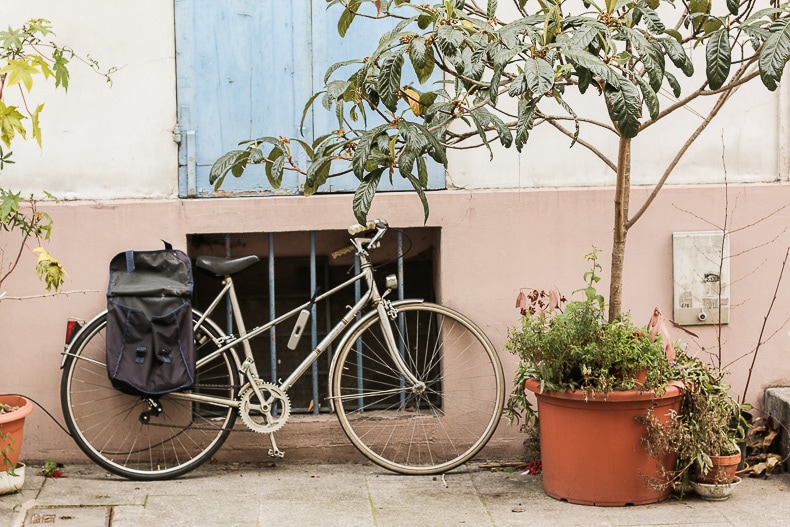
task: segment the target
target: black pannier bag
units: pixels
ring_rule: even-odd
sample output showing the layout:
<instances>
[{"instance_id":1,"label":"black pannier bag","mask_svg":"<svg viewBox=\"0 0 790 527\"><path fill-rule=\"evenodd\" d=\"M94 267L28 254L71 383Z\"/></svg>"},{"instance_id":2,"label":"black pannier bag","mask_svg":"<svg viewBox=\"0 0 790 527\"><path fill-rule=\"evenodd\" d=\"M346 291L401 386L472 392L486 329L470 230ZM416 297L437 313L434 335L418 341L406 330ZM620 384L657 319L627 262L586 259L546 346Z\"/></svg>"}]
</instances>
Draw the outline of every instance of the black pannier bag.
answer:
<instances>
[{"instance_id":1,"label":"black pannier bag","mask_svg":"<svg viewBox=\"0 0 790 527\"><path fill-rule=\"evenodd\" d=\"M108 375L114 387L126 393L137 395L160 395L191 386L195 380L196 354L193 333L191 299L193 287L193 279L190 259L182 251L174 250L166 242L166 249L157 251L128 251L115 255L110 264L110 277L107 298L108 310L106 334L107 362Z\"/></svg>"}]
</instances>

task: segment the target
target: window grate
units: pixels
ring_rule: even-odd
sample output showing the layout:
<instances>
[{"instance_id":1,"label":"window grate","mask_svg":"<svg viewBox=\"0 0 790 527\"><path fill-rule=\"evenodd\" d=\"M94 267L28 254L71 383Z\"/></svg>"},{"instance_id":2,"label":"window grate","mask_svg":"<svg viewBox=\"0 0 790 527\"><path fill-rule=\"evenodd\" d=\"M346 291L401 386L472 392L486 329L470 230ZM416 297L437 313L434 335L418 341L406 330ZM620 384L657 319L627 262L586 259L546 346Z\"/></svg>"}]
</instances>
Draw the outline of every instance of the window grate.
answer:
<instances>
[{"instance_id":1,"label":"window grate","mask_svg":"<svg viewBox=\"0 0 790 527\"><path fill-rule=\"evenodd\" d=\"M349 272L359 272L359 262L351 255L333 261L328 255L348 243L345 231L301 231L297 232L230 234L194 234L188 236L188 252L193 259L202 255L223 255L231 258L255 253L264 261L234 276L239 301L248 331L305 302L319 289L324 291L346 279ZM315 348L320 340L345 311L345 307L359 299L361 292L359 282L352 288L312 306L308 335L306 329L296 350L289 350L286 345L295 319L289 319L258 338L252 340L251 344L261 377L274 383L289 375L310 350ZM372 252L374 263L379 268L377 275L382 281L387 274L396 274L398 278L397 298L412 297L434 300L434 249L438 244L439 230L432 228L419 228L402 231L393 230L384 241L382 248ZM327 394L329 369L335 350L331 347L289 391L293 413L319 413L329 409L325 401ZM196 269L194 306L203 310L221 287L220 279ZM229 306L223 326L232 334L234 326Z\"/></svg>"}]
</instances>

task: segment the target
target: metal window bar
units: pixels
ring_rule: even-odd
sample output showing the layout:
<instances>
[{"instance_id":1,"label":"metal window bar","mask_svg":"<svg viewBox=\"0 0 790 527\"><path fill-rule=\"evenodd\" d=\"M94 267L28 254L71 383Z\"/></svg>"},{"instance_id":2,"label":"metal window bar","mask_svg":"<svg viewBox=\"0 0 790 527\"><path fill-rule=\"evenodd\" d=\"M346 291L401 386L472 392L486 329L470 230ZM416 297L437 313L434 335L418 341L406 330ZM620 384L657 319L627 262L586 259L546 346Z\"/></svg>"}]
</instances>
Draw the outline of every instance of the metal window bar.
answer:
<instances>
[{"instance_id":1,"label":"metal window bar","mask_svg":"<svg viewBox=\"0 0 790 527\"><path fill-rule=\"evenodd\" d=\"M268 237L268 267L270 320L276 319L275 290L275 279L274 234L269 232ZM273 326L270 331L270 360L271 382L276 384L277 380L277 357L276 334L276 326Z\"/></svg>"},{"instance_id":2,"label":"metal window bar","mask_svg":"<svg viewBox=\"0 0 790 527\"><path fill-rule=\"evenodd\" d=\"M310 231L309 239L310 243L310 292L311 298L315 296L317 285L317 272L315 248L315 231ZM319 414L319 388L318 379L319 375L318 366L318 361L312 363L312 379L313 405L313 414ZM318 342L317 313L317 306L312 302L311 309L311 332L312 338L311 343L312 349L316 349Z\"/></svg>"},{"instance_id":3,"label":"metal window bar","mask_svg":"<svg viewBox=\"0 0 790 527\"><path fill-rule=\"evenodd\" d=\"M397 254L398 296L398 300L403 299L404 295L404 290L403 277L404 273L403 264L403 236L402 231L397 230ZM405 318L402 313L398 315L398 325L401 336L405 336ZM405 359L406 353L405 347L406 343L404 338L399 338L398 343L400 356ZM402 389L400 397L400 405L401 409L405 408L406 402L406 392ZM405 379L402 375L399 382L401 389L405 388Z\"/></svg>"}]
</instances>

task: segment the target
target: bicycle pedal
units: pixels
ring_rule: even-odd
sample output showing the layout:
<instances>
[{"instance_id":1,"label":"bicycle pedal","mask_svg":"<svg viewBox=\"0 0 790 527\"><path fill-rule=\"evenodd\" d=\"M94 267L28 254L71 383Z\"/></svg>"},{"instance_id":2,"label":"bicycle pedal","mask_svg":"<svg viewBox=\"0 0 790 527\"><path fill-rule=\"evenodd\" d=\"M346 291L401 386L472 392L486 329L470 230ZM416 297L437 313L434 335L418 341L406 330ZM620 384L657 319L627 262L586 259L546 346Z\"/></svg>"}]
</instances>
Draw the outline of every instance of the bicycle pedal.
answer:
<instances>
[{"instance_id":1,"label":"bicycle pedal","mask_svg":"<svg viewBox=\"0 0 790 527\"><path fill-rule=\"evenodd\" d=\"M276 458L284 458L285 452L280 450L269 449L268 453L269 457Z\"/></svg>"}]
</instances>

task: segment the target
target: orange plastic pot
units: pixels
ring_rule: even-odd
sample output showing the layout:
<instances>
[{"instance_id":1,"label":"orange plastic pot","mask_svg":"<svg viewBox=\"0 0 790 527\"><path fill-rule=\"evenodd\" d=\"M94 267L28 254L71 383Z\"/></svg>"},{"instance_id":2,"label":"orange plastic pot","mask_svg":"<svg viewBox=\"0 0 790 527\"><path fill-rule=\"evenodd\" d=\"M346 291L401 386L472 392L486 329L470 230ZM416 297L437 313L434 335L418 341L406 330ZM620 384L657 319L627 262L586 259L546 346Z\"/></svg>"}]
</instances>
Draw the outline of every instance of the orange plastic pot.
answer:
<instances>
[{"instance_id":1,"label":"orange plastic pot","mask_svg":"<svg viewBox=\"0 0 790 527\"><path fill-rule=\"evenodd\" d=\"M705 484L727 484L732 483L736 475L737 469L742 457L741 451L735 454L719 456L710 456L713 465L706 475L702 475L697 466L696 469L696 478L697 482Z\"/></svg>"},{"instance_id":2,"label":"orange plastic pot","mask_svg":"<svg viewBox=\"0 0 790 527\"><path fill-rule=\"evenodd\" d=\"M605 397L601 395L586 401L584 391L562 392L547 391L540 393L540 382L531 379L526 381L526 388L536 394L540 424L540 440L544 490L550 497L578 504L604 506L620 506L652 503L667 499L671 490L668 485L658 491L649 481L662 481L659 462L669 469L675 469L675 455L665 454L658 460L648 455L642 440L646 428L635 419L644 415L653 406L655 417L662 423L667 422L671 409L679 413L682 395L682 385L670 385L660 399L652 392L633 390L612 392Z\"/></svg>"},{"instance_id":3,"label":"orange plastic pot","mask_svg":"<svg viewBox=\"0 0 790 527\"><path fill-rule=\"evenodd\" d=\"M32 412L33 406L28 400L23 397L14 395L8 396L0 396L0 404L6 404L12 406L20 406L18 410L0 415L0 451L5 452L5 457L0 454L0 471L4 471L18 463L22 443L24 422L26 417Z\"/></svg>"}]
</instances>

